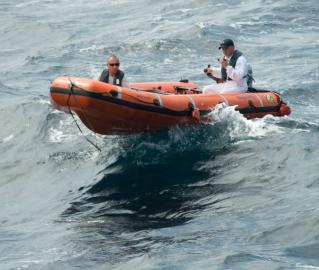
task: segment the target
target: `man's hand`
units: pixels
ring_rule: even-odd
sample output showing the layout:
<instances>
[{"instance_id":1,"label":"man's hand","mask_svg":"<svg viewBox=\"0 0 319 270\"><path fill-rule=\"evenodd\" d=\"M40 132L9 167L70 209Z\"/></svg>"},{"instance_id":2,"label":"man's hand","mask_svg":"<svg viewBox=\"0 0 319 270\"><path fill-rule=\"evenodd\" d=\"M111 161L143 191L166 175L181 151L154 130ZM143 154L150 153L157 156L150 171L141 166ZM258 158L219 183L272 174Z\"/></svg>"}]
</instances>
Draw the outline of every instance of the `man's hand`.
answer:
<instances>
[{"instance_id":1,"label":"man's hand","mask_svg":"<svg viewBox=\"0 0 319 270\"><path fill-rule=\"evenodd\" d=\"M224 57L219 61L222 66L222 67L226 69L228 65L228 62L227 61Z\"/></svg>"},{"instance_id":2,"label":"man's hand","mask_svg":"<svg viewBox=\"0 0 319 270\"><path fill-rule=\"evenodd\" d=\"M205 74L216 82L218 83L222 83L225 82L221 79L214 76L213 75L213 69L209 67L211 66L209 64L208 67L203 70Z\"/></svg>"},{"instance_id":3,"label":"man's hand","mask_svg":"<svg viewBox=\"0 0 319 270\"><path fill-rule=\"evenodd\" d=\"M211 68L205 68L204 71L205 74L208 75L212 75L213 71Z\"/></svg>"}]
</instances>

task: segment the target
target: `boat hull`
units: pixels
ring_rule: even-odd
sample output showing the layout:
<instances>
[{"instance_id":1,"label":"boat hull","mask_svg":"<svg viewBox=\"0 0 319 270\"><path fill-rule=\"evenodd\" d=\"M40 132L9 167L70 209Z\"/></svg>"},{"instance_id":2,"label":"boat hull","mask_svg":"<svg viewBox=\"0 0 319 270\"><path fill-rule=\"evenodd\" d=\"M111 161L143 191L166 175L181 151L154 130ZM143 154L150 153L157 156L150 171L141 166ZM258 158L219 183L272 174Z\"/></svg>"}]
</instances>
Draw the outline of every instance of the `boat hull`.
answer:
<instances>
[{"instance_id":1,"label":"boat hull","mask_svg":"<svg viewBox=\"0 0 319 270\"><path fill-rule=\"evenodd\" d=\"M247 118L253 118L262 117L269 114L276 116L282 116L290 114L290 109L282 100L281 96L272 92L252 93L230 94L212 94L206 95L200 94L196 91L197 85L186 82L171 82L139 83L129 85L134 89L128 89L92 80L82 78L68 77L63 76L56 79L51 83L50 92L50 99L52 104L56 109L68 112L73 111L77 114L83 123L91 130L100 134L130 134L162 130L176 125L180 125L202 123L208 121L207 115L216 105L223 103L229 106L233 106Z\"/></svg>"}]
</instances>

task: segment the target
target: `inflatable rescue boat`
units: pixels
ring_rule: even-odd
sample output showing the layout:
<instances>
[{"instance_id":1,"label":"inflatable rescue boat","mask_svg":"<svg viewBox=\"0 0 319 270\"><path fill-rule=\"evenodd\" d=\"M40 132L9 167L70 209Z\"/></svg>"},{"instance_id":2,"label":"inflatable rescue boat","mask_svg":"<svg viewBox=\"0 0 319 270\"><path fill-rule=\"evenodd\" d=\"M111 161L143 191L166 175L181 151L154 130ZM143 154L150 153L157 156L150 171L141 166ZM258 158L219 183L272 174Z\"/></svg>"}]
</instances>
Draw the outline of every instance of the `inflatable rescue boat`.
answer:
<instances>
[{"instance_id":1,"label":"inflatable rescue boat","mask_svg":"<svg viewBox=\"0 0 319 270\"><path fill-rule=\"evenodd\" d=\"M84 78L61 76L52 81L50 89L50 99L52 104L56 109L77 114L86 127L99 134L129 134L167 129L176 125L203 123L208 121L208 114L216 105L223 103L229 106L233 106L248 119L262 117L266 115L281 116L289 115L291 110L283 100L280 94L270 91L257 91L244 93L212 94L202 94L198 89L198 85L187 81L173 82L157 82L131 83L129 88L122 87Z\"/></svg>"}]
</instances>

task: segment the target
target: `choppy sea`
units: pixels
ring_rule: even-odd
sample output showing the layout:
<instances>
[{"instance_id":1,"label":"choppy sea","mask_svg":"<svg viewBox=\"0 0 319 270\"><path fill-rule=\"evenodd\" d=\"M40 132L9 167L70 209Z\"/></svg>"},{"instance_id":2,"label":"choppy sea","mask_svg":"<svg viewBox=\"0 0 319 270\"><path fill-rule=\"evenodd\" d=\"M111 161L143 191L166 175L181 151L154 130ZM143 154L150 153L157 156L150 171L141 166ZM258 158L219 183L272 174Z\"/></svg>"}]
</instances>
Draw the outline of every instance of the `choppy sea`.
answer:
<instances>
[{"instance_id":1,"label":"choppy sea","mask_svg":"<svg viewBox=\"0 0 319 270\"><path fill-rule=\"evenodd\" d=\"M0 0L0 244L0 269L219 269L319 269L319 1L275 0L216 1L94 0L90 1L42 0ZM174 81L184 78L203 86L211 83L201 71L208 64L214 65L220 54L218 46L223 38L232 38L253 67L256 85L279 91L292 108L292 115L282 118L267 117L255 120L247 120L231 108L213 111L215 121L204 127L178 127L162 132L129 136L102 136L93 134L82 125L85 134L102 148L101 153L87 143L69 115L55 110L50 104L48 96L50 81L63 74L97 79L104 67L106 58L111 53L117 54L130 82L157 81Z\"/></svg>"}]
</instances>

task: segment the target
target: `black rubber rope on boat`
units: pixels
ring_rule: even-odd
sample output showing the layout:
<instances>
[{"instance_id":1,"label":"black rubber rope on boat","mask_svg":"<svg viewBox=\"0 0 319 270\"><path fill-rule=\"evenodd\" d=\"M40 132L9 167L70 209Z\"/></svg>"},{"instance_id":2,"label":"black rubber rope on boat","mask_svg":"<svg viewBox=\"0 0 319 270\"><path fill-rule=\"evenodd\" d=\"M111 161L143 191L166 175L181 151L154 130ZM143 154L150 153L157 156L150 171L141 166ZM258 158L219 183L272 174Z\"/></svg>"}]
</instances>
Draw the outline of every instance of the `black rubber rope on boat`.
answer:
<instances>
[{"instance_id":1,"label":"black rubber rope on boat","mask_svg":"<svg viewBox=\"0 0 319 270\"><path fill-rule=\"evenodd\" d=\"M70 85L70 93L67 100L67 105L70 113L74 121L80 132L89 143L95 147L98 151L102 152L101 148L95 143L90 140L83 132L76 120L70 108L70 103L69 105L71 95L73 94L74 99L79 106L80 107L79 103L76 98L76 96L74 93L73 87L75 86L80 89L82 89L81 88L77 86L69 79ZM83 109L82 109L84 117L85 117L91 128L92 130L92 126L90 122L86 116Z\"/></svg>"}]
</instances>

